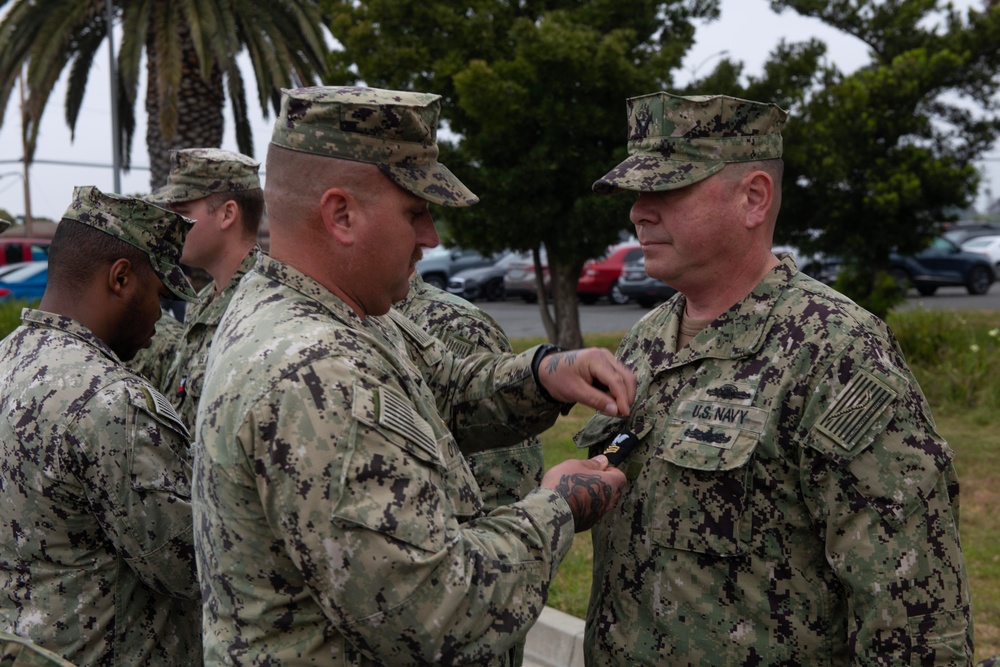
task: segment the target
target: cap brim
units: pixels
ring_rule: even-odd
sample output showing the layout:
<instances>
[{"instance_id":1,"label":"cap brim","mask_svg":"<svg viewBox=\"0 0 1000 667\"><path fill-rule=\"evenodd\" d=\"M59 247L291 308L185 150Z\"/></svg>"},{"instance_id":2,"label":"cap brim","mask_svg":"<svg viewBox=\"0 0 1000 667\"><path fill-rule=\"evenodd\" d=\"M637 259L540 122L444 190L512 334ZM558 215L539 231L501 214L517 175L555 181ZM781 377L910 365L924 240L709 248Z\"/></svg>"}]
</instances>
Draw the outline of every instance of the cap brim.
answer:
<instances>
[{"instance_id":1,"label":"cap brim","mask_svg":"<svg viewBox=\"0 0 1000 667\"><path fill-rule=\"evenodd\" d=\"M467 207L478 203L479 198L443 165L436 162L428 167L413 167L379 164L380 169L394 182L405 190L434 204L449 207Z\"/></svg>"},{"instance_id":2,"label":"cap brim","mask_svg":"<svg viewBox=\"0 0 1000 667\"><path fill-rule=\"evenodd\" d=\"M175 295L178 299L189 302L195 302L198 300L197 295L181 268L177 265L158 261L150 256L151 263L154 271L160 278L171 293Z\"/></svg>"},{"instance_id":3,"label":"cap brim","mask_svg":"<svg viewBox=\"0 0 1000 667\"><path fill-rule=\"evenodd\" d=\"M12 226L11 222L5 219L0 218L0 232L1 232L5 231Z\"/></svg>"},{"instance_id":4,"label":"cap brim","mask_svg":"<svg viewBox=\"0 0 1000 667\"><path fill-rule=\"evenodd\" d=\"M599 194L611 194L622 190L644 192L668 191L688 186L704 179L720 171L727 164L721 161L705 162L694 162L683 160L673 160L649 153L641 153L629 157L593 184L592 189Z\"/></svg>"}]
</instances>

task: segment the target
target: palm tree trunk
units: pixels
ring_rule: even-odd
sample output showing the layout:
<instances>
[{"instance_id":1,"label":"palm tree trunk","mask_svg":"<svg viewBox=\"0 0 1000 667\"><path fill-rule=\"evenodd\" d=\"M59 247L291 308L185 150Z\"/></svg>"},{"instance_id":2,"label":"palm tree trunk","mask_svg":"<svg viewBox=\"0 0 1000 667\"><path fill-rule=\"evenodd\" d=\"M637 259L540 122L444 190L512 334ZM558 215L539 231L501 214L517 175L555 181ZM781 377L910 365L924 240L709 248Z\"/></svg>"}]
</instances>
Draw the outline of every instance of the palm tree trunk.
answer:
<instances>
[{"instance_id":1,"label":"palm tree trunk","mask_svg":"<svg viewBox=\"0 0 1000 667\"><path fill-rule=\"evenodd\" d=\"M225 100L222 72L214 66L207 82L201 77L198 58L186 29L183 35L183 56L181 84L176 96L177 104L176 119L168 112L162 117L155 83L158 79L158 63L152 39L147 40L147 74L146 107L148 122L146 138L151 170L150 184L151 190L165 184L169 169L169 154L172 149L203 147L221 147L224 127L223 109Z\"/></svg>"}]
</instances>

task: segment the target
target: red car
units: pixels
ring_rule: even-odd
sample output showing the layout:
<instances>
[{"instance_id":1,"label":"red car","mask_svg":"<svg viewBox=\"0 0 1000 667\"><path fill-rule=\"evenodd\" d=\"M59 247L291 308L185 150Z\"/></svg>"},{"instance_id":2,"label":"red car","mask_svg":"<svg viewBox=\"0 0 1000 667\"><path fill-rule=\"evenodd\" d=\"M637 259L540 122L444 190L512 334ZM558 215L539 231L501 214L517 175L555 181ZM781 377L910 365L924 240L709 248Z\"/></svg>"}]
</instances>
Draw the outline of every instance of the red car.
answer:
<instances>
[{"instance_id":1,"label":"red car","mask_svg":"<svg viewBox=\"0 0 1000 667\"><path fill-rule=\"evenodd\" d=\"M623 304L629 302L629 297L621 292L618 285L618 281L624 264L637 260L642 257L641 246L635 242L616 246L610 249L607 255L601 259L589 260L584 264L577 286L577 294L580 301L585 304L594 304L601 296L607 296L610 302L616 304Z\"/></svg>"}]
</instances>

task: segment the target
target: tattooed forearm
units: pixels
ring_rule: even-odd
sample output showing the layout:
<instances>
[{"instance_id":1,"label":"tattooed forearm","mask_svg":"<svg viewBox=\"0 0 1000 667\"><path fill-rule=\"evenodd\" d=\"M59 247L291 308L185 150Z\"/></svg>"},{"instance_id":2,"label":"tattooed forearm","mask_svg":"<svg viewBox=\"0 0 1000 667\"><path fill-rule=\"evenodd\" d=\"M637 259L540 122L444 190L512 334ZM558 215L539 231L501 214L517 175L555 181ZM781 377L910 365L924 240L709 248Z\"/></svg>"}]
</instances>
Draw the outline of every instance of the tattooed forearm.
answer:
<instances>
[{"instance_id":1,"label":"tattooed forearm","mask_svg":"<svg viewBox=\"0 0 1000 667\"><path fill-rule=\"evenodd\" d=\"M604 482L600 475L584 473L564 474L560 479L555 489L569 504L574 519L575 533L590 529L600 518L611 505L614 498L614 490L612 486Z\"/></svg>"},{"instance_id":2,"label":"tattooed forearm","mask_svg":"<svg viewBox=\"0 0 1000 667\"><path fill-rule=\"evenodd\" d=\"M578 353L577 351L571 351L552 354L543 359L548 373L555 373L561 363L570 366L575 364Z\"/></svg>"}]
</instances>

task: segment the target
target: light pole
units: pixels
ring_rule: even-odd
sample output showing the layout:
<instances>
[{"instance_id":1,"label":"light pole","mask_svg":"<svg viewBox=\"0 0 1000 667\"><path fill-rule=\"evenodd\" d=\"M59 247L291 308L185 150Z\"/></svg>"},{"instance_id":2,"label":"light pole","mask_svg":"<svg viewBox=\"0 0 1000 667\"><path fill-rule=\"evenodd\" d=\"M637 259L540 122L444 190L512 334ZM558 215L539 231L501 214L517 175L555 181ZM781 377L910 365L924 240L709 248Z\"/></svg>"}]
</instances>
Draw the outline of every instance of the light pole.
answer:
<instances>
[{"instance_id":1,"label":"light pole","mask_svg":"<svg viewBox=\"0 0 1000 667\"><path fill-rule=\"evenodd\" d=\"M121 153L118 112L116 64L114 54L113 21L114 17L111 0L105 0L105 16L109 45L110 83L112 118L113 148L113 180L115 193L121 193L121 182L120 178L121 164Z\"/></svg>"},{"instance_id":2,"label":"light pole","mask_svg":"<svg viewBox=\"0 0 1000 667\"><path fill-rule=\"evenodd\" d=\"M694 80L699 70L711 60L727 55L729 52L728 48L709 55L705 58L694 67L689 70L691 79Z\"/></svg>"}]
</instances>

